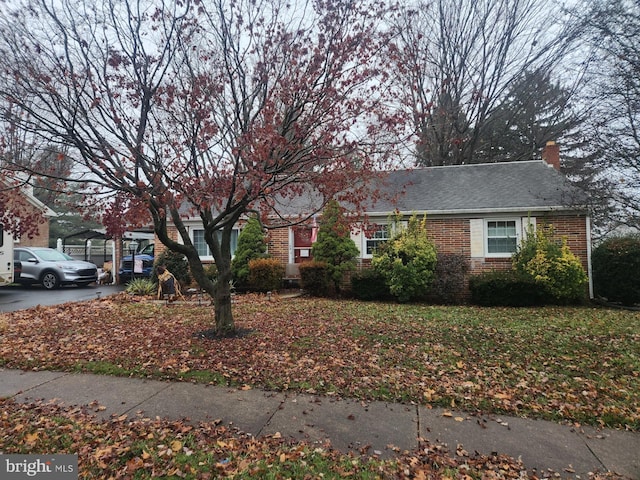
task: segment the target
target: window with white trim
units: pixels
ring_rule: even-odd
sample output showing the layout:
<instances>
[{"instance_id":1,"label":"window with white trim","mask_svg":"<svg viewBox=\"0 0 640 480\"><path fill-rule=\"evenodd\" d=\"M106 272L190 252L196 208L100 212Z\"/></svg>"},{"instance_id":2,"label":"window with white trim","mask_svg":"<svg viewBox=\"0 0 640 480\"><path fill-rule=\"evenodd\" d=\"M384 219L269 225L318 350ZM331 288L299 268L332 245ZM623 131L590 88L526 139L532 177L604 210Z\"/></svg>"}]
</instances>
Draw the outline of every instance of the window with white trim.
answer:
<instances>
[{"instance_id":1,"label":"window with white trim","mask_svg":"<svg viewBox=\"0 0 640 480\"><path fill-rule=\"evenodd\" d=\"M204 229L192 229L192 240L195 247L198 253L201 258L212 258L212 255L208 245L207 244L204 237ZM238 229L233 228L231 236L231 255L234 255L237 247L238 235L239 234ZM221 239L222 232L217 230L216 234L219 240Z\"/></svg>"},{"instance_id":2,"label":"window with white trim","mask_svg":"<svg viewBox=\"0 0 640 480\"><path fill-rule=\"evenodd\" d=\"M489 257L507 257L515 253L519 242L521 227L520 219L497 219L495 220L486 220L486 255Z\"/></svg>"},{"instance_id":3,"label":"window with white trim","mask_svg":"<svg viewBox=\"0 0 640 480\"><path fill-rule=\"evenodd\" d=\"M364 235L365 241L365 247L364 251L366 257L372 257L378 247L380 246L391 238L391 224L383 224L381 225L377 225L375 229Z\"/></svg>"}]
</instances>

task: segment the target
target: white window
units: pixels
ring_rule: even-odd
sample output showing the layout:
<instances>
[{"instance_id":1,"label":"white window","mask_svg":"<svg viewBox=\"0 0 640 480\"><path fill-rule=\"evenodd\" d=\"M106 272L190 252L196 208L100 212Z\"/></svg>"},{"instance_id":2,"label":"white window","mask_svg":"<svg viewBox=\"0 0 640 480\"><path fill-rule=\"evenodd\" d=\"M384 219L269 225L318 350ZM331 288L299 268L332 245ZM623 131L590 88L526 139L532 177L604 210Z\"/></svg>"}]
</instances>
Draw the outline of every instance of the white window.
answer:
<instances>
[{"instance_id":1,"label":"white window","mask_svg":"<svg viewBox=\"0 0 640 480\"><path fill-rule=\"evenodd\" d=\"M509 257L516 252L517 246L519 242L521 234L521 223L520 219L491 219L485 221L486 257Z\"/></svg>"},{"instance_id":2,"label":"white window","mask_svg":"<svg viewBox=\"0 0 640 480\"><path fill-rule=\"evenodd\" d=\"M375 229L371 230L363 236L364 238L364 257L372 257L376 250L380 246L391 238L391 224L383 224L381 225L376 225Z\"/></svg>"},{"instance_id":3,"label":"white window","mask_svg":"<svg viewBox=\"0 0 640 480\"><path fill-rule=\"evenodd\" d=\"M195 247L197 251L199 256L204 259L213 259L210 249L205 240L204 235L204 229L192 229L192 240ZM233 256L237 247L238 234L238 230L234 228L231 235L231 255ZM222 232L218 231L216 233L220 241Z\"/></svg>"}]
</instances>

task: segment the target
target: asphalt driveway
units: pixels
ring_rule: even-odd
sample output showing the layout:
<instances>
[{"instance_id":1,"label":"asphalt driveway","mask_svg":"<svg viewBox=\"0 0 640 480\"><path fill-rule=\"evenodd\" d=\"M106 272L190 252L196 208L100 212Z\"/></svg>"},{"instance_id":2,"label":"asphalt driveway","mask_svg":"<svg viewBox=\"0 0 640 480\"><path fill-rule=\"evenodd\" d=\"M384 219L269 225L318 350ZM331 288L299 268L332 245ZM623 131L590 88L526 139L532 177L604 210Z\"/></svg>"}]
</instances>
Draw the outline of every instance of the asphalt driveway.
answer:
<instances>
[{"instance_id":1,"label":"asphalt driveway","mask_svg":"<svg viewBox=\"0 0 640 480\"><path fill-rule=\"evenodd\" d=\"M29 287L17 286L0 287L0 312L7 312L30 308L39 305L54 305L68 302L83 301L117 293L118 292L124 290L125 286L105 285L97 285L93 284L86 287L67 286L53 290L46 290L38 285Z\"/></svg>"}]
</instances>

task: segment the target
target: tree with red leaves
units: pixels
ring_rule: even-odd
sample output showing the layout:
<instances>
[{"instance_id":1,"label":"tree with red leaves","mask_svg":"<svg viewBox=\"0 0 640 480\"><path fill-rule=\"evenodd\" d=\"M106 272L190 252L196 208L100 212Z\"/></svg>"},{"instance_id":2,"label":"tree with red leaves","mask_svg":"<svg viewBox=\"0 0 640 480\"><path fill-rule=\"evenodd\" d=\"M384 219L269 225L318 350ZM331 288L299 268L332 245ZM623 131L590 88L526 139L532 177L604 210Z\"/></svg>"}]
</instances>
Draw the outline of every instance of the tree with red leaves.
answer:
<instances>
[{"instance_id":1,"label":"tree with red leaves","mask_svg":"<svg viewBox=\"0 0 640 480\"><path fill-rule=\"evenodd\" d=\"M4 5L0 33L0 95L18 114L12 120L21 128L68 149L76 164L73 169L107 208L109 229L116 230L128 219L139 220L148 214L158 238L169 248L187 256L193 277L214 299L216 331L220 336L234 331L229 283L232 229L247 212L259 211L266 226L275 227L299 222L319 211L330 199L347 200L354 209L376 195L369 190L370 180L394 158L393 151L402 122L392 107L395 100L389 84L389 57L381 54L389 34L379 27L383 18L393 13L384 2L338 0L290 3L284 0L234 1L229 0L164 2L136 1L26 0ZM219 277L215 284L207 277L185 220L196 217L203 223L205 240L216 263ZM312 191L308 207L295 216L281 206Z\"/></svg>"}]
</instances>

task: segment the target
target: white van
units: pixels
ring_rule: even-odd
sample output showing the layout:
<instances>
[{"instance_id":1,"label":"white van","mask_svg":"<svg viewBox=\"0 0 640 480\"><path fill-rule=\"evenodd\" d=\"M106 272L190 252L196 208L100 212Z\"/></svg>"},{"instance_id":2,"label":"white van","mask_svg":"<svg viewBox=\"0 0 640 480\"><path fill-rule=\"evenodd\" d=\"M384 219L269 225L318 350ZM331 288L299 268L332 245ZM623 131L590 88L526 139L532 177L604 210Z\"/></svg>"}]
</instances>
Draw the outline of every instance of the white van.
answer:
<instances>
[{"instance_id":1,"label":"white van","mask_svg":"<svg viewBox=\"0 0 640 480\"><path fill-rule=\"evenodd\" d=\"M0 225L0 286L4 286L13 283L14 279L14 254L13 249L14 243L14 239L12 234L8 232Z\"/></svg>"}]
</instances>

